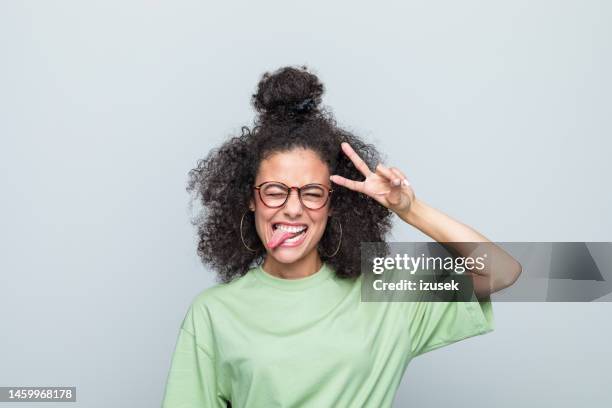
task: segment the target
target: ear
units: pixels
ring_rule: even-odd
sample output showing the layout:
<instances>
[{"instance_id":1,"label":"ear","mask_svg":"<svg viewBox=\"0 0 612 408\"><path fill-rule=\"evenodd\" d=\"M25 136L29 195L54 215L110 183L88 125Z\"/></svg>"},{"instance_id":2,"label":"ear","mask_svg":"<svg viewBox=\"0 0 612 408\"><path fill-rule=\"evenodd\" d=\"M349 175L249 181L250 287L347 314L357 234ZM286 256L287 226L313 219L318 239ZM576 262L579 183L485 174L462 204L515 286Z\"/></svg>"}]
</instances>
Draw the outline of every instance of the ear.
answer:
<instances>
[{"instance_id":1,"label":"ear","mask_svg":"<svg viewBox=\"0 0 612 408\"><path fill-rule=\"evenodd\" d=\"M249 201L249 208L251 211L255 211L255 207L253 199L251 198Z\"/></svg>"}]
</instances>

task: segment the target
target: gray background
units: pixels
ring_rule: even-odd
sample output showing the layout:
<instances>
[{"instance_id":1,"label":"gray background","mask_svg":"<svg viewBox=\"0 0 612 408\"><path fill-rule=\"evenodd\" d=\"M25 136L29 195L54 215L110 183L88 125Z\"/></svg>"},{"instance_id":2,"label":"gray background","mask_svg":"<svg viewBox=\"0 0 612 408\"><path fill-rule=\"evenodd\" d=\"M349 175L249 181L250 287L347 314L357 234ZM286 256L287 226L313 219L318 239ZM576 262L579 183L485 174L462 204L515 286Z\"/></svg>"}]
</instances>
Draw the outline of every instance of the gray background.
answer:
<instances>
[{"instance_id":1,"label":"gray background","mask_svg":"<svg viewBox=\"0 0 612 408\"><path fill-rule=\"evenodd\" d=\"M603 1L466 1L336 2L72 1L2 1L0 5L0 194L0 385L76 385L79 407L159 407L180 322L192 297L215 282L212 273L199 264L185 186L187 172L206 152L253 119L249 99L262 72L284 65L307 63L328 86L324 102L332 107L340 124L377 144L387 155L387 163L405 171L421 199L497 241L612 241L610 140L611 4ZM544 407L609 406L611 303L541 304L495 303L496 331L419 357L410 364L396 399L396 406ZM397 219L392 240L427 240L422 234Z\"/></svg>"}]
</instances>

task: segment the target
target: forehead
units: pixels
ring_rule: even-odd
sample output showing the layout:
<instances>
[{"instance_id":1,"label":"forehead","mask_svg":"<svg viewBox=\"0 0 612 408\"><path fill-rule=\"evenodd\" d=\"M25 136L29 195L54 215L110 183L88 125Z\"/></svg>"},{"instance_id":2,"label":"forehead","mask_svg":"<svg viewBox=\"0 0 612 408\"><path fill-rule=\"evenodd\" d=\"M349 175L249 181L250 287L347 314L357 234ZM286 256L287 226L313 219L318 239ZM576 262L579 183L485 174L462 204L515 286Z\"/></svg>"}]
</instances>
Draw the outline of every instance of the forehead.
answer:
<instances>
[{"instance_id":1,"label":"forehead","mask_svg":"<svg viewBox=\"0 0 612 408\"><path fill-rule=\"evenodd\" d=\"M316 183L327 184L329 177L329 170L327 164L323 162L317 153L309 149L297 148L290 151L280 152L275 152L261 162L255 182L258 184L265 181L279 181L291 186L295 185L299 186L310 183Z\"/></svg>"}]
</instances>

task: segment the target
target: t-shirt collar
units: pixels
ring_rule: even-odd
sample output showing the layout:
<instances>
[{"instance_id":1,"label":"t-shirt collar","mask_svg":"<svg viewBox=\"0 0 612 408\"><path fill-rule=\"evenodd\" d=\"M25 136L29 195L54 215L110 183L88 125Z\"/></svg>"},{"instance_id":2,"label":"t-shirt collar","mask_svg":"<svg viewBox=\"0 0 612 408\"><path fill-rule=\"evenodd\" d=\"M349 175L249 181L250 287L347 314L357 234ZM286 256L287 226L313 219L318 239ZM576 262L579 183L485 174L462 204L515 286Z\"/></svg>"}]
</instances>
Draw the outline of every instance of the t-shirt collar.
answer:
<instances>
[{"instance_id":1,"label":"t-shirt collar","mask_svg":"<svg viewBox=\"0 0 612 408\"><path fill-rule=\"evenodd\" d=\"M333 275L333 269L323 261L321 268L313 274L306 277L294 279L287 279L274 276L263 270L262 265L257 266L253 271L256 277L263 282L280 289L289 290L301 290L319 285Z\"/></svg>"}]
</instances>

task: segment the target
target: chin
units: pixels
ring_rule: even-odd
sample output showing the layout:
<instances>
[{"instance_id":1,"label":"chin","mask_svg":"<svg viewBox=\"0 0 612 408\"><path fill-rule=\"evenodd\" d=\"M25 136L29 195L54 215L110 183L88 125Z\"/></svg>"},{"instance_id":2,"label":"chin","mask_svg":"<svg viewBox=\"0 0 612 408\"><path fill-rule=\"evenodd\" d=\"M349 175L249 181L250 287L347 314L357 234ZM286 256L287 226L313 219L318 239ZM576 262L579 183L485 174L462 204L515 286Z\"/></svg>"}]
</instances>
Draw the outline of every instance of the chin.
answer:
<instances>
[{"instance_id":1,"label":"chin","mask_svg":"<svg viewBox=\"0 0 612 408\"><path fill-rule=\"evenodd\" d=\"M284 247L280 246L272 250L268 250L268 255L272 257L276 262L284 264L291 264L305 258L309 255L314 251L316 251L316 247L301 248L301 246L295 247ZM308 243L303 243L307 245L308 247Z\"/></svg>"},{"instance_id":2,"label":"chin","mask_svg":"<svg viewBox=\"0 0 612 408\"><path fill-rule=\"evenodd\" d=\"M300 259L304 258L307 253L300 250L297 250L293 248L284 248L275 248L274 250L268 251L268 255L280 263L286 264L290 264L300 260Z\"/></svg>"}]
</instances>

